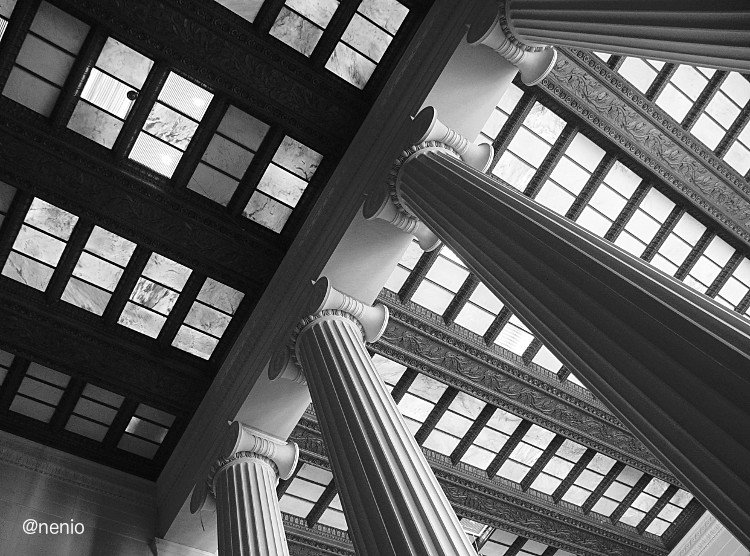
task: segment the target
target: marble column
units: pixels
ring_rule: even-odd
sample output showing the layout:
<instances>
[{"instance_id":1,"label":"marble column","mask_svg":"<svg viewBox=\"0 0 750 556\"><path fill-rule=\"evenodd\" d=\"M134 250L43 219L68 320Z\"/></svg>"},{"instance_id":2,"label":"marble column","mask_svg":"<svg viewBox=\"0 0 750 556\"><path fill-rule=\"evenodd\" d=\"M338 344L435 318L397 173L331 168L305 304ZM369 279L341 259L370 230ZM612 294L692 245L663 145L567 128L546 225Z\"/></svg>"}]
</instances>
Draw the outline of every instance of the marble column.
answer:
<instances>
[{"instance_id":1,"label":"marble column","mask_svg":"<svg viewBox=\"0 0 750 556\"><path fill-rule=\"evenodd\" d=\"M387 308L381 305L370 307L333 289L326 278L322 278L314 285L308 317L304 318L294 332L290 360L303 368L351 534L358 556L476 555L455 514L367 352L364 341L375 341L384 331L388 318ZM281 355L271 364L271 376L296 376L275 365L289 365L290 357Z\"/></svg>"},{"instance_id":2,"label":"marble column","mask_svg":"<svg viewBox=\"0 0 750 556\"><path fill-rule=\"evenodd\" d=\"M750 340L750 322L586 230L442 151L419 151L402 164L396 187L398 199L466 263L470 269L530 327L641 439L738 539L750 547Z\"/></svg>"},{"instance_id":3,"label":"marble column","mask_svg":"<svg viewBox=\"0 0 750 556\"><path fill-rule=\"evenodd\" d=\"M619 0L500 0L498 21L502 23L509 40L530 47L548 45L575 47L607 52L746 72L750 70L750 3L740 0ZM493 25L493 20L488 18L471 31L475 36Z\"/></svg>"},{"instance_id":4,"label":"marble column","mask_svg":"<svg viewBox=\"0 0 750 556\"><path fill-rule=\"evenodd\" d=\"M191 512L195 513L209 506L216 511L219 556L289 556L283 523L276 493L277 479L290 477L298 461L298 447L293 443L284 443L234 421L230 426L218 455L218 460L209 472L207 481L195 486L191 500Z\"/></svg>"}]
</instances>

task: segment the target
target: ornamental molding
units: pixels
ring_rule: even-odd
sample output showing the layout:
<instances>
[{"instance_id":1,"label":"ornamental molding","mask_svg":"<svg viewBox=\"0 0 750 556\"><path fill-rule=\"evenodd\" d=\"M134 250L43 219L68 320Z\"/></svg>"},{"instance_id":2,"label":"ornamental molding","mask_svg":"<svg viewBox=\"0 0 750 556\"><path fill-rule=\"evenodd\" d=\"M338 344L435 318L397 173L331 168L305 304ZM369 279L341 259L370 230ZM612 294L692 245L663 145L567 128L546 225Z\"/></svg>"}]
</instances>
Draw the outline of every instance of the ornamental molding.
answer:
<instances>
[{"instance_id":1,"label":"ornamental molding","mask_svg":"<svg viewBox=\"0 0 750 556\"><path fill-rule=\"evenodd\" d=\"M282 512L282 518L291 554L301 556L318 556L322 555L343 556L353 556L355 553L348 533L319 523L312 528L308 526L305 518Z\"/></svg>"},{"instance_id":2,"label":"ornamental molding","mask_svg":"<svg viewBox=\"0 0 750 556\"><path fill-rule=\"evenodd\" d=\"M552 71L540 85L545 92L576 113L594 128L620 147L643 166L705 213L709 215L746 244L750 244L750 187L744 179L673 120L587 51L575 49L560 49L560 56Z\"/></svg>"},{"instance_id":3,"label":"ornamental molding","mask_svg":"<svg viewBox=\"0 0 750 556\"><path fill-rule=\"evenodd\" d=\"M524 418L634 467L678 486L680 482L662 466L658 459L613 416L596 408L577 398L564 394L544 381L513 365L458 339L414 316L409 314L381 295L380 301L388 305L391 315L389 324L381 340L371 345L374 351Z\"/></svg>"},{"instance_id":4,"label":"ornamental molding","mask_svg":"<svg viewBox=\"0 0 750 556\"><path fill-rule=\"evenodd\" d=\"M269 123L278 122L301 133L313 149L329 151L332 145L348 143L364 117L366 107L360 95L324 71L315 71L310 64L300 61L296 53L286 53L287 47L270 36L259 36L253 25L220 6L201 0L170 0L156 4L148 0L60 0L59 6L74 13L85 13L91 21L114 31L116 38L154 58L167 60L196 79L237 98ZM330 99L346 99L335 104Z\"/></svg>"},{"instance_id":5,"label":"ornamental molding","mask_svg":"<svg viewBox=\"0 0 750 556\"><path fill-rule=\"evenodd\" d=\"M611 524L603 516L597 519L596 514L583 515L580 509L566 503L556 505L549 496L531 491L523 492L520 487L500 477L489 479L480 477L481 471L465 464L452 466L448 457L428 449L421 448L448 499L459 515L499 527L514 533L582 555L609 556L649 555L656 556L666 556L667 552L659 538L649 534L638 535L625 526ZM306 413L290 436L299 446L301 461L330 470L318 423L313 420L310 413Z\"/></svg>"}]
</instances>

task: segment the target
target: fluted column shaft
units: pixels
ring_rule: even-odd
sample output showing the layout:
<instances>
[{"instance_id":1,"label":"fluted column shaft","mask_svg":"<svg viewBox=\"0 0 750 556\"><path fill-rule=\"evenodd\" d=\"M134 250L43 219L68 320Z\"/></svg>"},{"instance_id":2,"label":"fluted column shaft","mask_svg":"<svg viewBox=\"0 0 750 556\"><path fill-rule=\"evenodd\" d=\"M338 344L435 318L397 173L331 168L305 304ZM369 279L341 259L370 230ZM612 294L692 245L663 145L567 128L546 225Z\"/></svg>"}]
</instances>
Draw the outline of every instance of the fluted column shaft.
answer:
<instances>
[{"instance_id":1,"label":"fluted column shaft","mask_svg":"<svg viewBox=\"0 0 750 556\"><path fill-rule=\"evenodd\" d=\"M221 466L215 474L213 482L216 501L219 556L289 556L282 518L276 493L277 473L274 465L265 458L249 454L245 455L239 454L229 462Z\"/></svg>"},{"instance_id":2,"label":"fluted column shaft","mask_svg":"<svg viewBox=\"0 0 750 556\"><path fill-rule=\"evenodd\" d=\"M600 238L489 177L438 151L415 155L403 165L398 187L400 199L497 295L512 308L529 327L611 407L738 539L750 546L750 354L750 325L740 317Z\"/></svg>"},{"instance_id":3,"label":"fluted column shaft","mask_svg":"<svg viewBox=\"0 0 750 556\"><path fill-rule=\"evenodd\" d=\"M505 14L511 33L520 41L529 45L569 46L689 64L701 65L745 72L750 71L750 4L745 0L624 0L506 0Z\"/></svg>"},{"instance_id":4,"label":"fluted column shaft","mask_svg":"<svg viewBox=\"0 0 750 556\"><path fill-rule=\"evenodd\" d=\"M296 357L304 370L343 506L357 552L361 556L476 555L441 488L378 373L365 347L362 330L356 320L341 311L325 311L307 319L296 340L295 347Z\"/></svg>"}]
</instances>

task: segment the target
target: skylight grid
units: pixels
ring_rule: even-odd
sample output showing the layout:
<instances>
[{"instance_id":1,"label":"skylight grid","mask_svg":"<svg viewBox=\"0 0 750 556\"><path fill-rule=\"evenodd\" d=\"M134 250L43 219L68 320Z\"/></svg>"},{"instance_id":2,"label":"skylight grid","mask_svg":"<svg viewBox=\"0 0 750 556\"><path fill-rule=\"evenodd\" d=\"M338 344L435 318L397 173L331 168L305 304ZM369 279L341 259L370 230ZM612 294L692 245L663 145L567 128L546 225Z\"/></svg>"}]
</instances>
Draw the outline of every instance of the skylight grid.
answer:
<instances>
[{"instance_id":1,"label":"skylight grid","mask_svg":"<svg viewBox=\"0 0 750 556\"><path fill-rule=\"evenodd\" d=\"M243 298L244 294L210 278L205 282L172 343L173 346L204 359L209 359L226 330Z\"/></svg>"},{"instance_id":2,"label":"skylight grid","mask_svg":"<svg viewBox=\"0 0 750 556\"><path fill-rule=\"evenodd\" d=\"M328 506L323 512L318 520L319 523L340 530L347 531L348 527L341 503L339 494L336 494Z\"/></svg>"},{"instance_id":3,"label":"skylight grid","mask_svg":"<svg viewBox=\"0 0 750 556\"><path fill-rule=\"evenodd\" d=\"M599 163L604 156L604 151L581 133L577 133L566 150L562 157L553 169L548 179L534 198L538 202L560 214L565 215L590 178Z\"/></svg>"},{"instance_id":4,"label":"skylight grid","mask_svg":"<svg viewBox=\"0 0 750 556\"><path fill-rule=\"evenodd\" d=\"M700 223L688 213L682 215L657 252L651 262L656 267L670 275L674 275L675 273L688 256L693 248L705 231L706 227Z\"/></svg>"},{"instance_id":5,"label":"skylight grid","mask_svg":"<svg viewBox=\"0 0 750 556\"><path fill-rule=\"evenodd\" d=\"M363 0L346 28L340 41L326 63L326 68L360 89L366 85L389 46L399 28L408 14L408 9L395 0Z\"/></svg>"},{"instance_id":6,"label":"skylight grid","mask_svg":"<svg viewBox=\"0 0 750 556\"><path fill-rule=\"evenodd\" d=\"M544 450L551 441L555 437L555 433L533 424L522 440L514 449L498 471L498 475L515 482L520 483L524 478L542 454Z\"/></svg>"},{"instance_id":7,"label":"skylight grid","mask_svg":"<svg viewBox=\"0 0 750 556\"><path fill-rule=\"evenodd\" d=\"M419 374L410 386L405 395L398 404L406 423L412 434L416 434L419 429L438 401L447 387L444 383L435 380L423 374Z\"/></svg>"},{"instance_id":8,"label":"skylight grid","mask_svg":"<svg viewBox=\"0 0 750 556\"><path fill-rule=\"evenodd\" d=\"M692 499L692 495L685 491L680 489L670 500L667 504L658 514L656 518L645 530L650 533L657 535L662 535L676 519Z\"/></svg>"},{"instance_id":9,"label":"skylight grid","mask_svg":"<svg viewBox=\"0 0 750 556\"><path fill-rule=\"evenodd\" d=\"M51 114L64 83L89 30L88 25L46 2L42 2L36 14L3 90L3 95L45 116Z\"/></svg>"},{"instance_id":10,"label":"skylight grid","mask_svg":"<svg viewBox=\"0 0 750 556\"><path fill-rule=\"evenodd\" d=\"M192 271L188 268L154 252L150 258L133 290L125 307L118 319L118 323L150 337L156 338L167 319Z\"/></svg>"},{"instance_id":11,"label":"skylight grid","mask_svg":"<svg viewBox=\"0 0 750 556\"><path fill-rule=\"evenodd\" d=\"M70 380L70 376L53 370L36 363L31 363L10 406L10 410L45 423L49 423L55 411Z\"/></svg>"},{"instance_id":12,"label":"skylight grid","mask_svg":"<svg viewBox=\"0 0 750 556\"><path fill-rule=\"evenodd\" d=\"M507 323L500 331L494 343L518 355L522 355L531 342L533 341L534 337L529 330L520 320L516 315L512 315Z\"/></svg>"},{"instance_id":13,"label":"skylight grid","mask_svg":"<svg viewBox=\"0 0 750 556\"><path fill-rule=\"evenodd\" d=\"M309 58L315 48L339 5L338 0L321 0L314 2L309 2L305 0L286 0L269 33Z\"/></svg>"},{"instance_id":14,"label":"skylight grid","mask_svg":"<svg viewBox=\"0 0 750 556\"><path fill-rule=\"evenodd\" d=\"M659 96L655 99L655 103L679 123L682 122L701 94L715 72L713 69L695 67L683 64L678 66Z\"/></svg>"},{"instance_id":15,"label":"skylight grid","mask_svg":"<svg viewBox=\"0 0 750 556\"><path fill-rule=\"evenodd\" d=\"M625 467L618 476L616 480L612 483L593 507L592 510L606 517L609 517L630 492L637 482L643 475L643 473L630 467Z\"/></svg>"},{"instance_id":16,"label":"skylight grid","mask_svg":"<svg viewBox=\"0 0 750 556\"><path fill-rule=\"evenodd\" d=\"M460 391L422 445L445 455L450 455L479 415L485 404L480 400Z\"/></svg>"},{"instance_id":17,"label":"skylight grid","mask_svg":"<svg viewBox=\"0 0 750 556\"><path fill-rule=\"evenodd\" d=\"M79 217L35 197L28 210L2 271L3 275L41 291L45 291L65 248L66 244Z\"/></svg>"},{"instance_id":18,"label":"skylight grid","mask_svg":"<svg viewBox=\"0 0 750 556\"><path fill-rule=\"evenodd\" d=\"M598 452L587 465L586 467L562 496L562 499L577 506L582 506L589 498L593 492L605 478L617 461Z\"/></svg>"},{"instance_id":19,"label":"skylight grid","mask_svg":"<svg viewBox=\"0 0 750 556\"><path fill-rule=\"evenodd\" d=\"M243 212L242 216L280 234L309 184L322 160L322 155L290 137L286 135L275 153L271 163L266 169Z\"/></svg>"},{"instance_id":20,"label":"skylight grid","mask_svg":"<svg viewBox=\"0 0 750 556\"><path fill-rule=\"evenodd\" d=\"M148 459L153 459L175 420L175 416L140 402L137 407L135 413L131 418L117 446L120 449L125 450Z\"/></svg>"},{"instance_id":21,"label":"skylight grid","mask_svg":"<svg viewBox=\"0 0 750 556\"><path fill-rule=\"evenodd\" d=\"M110 37L106 42L84 85L78 102L68 123L68 128L108 148L112 148L137 97L153 65L153 61L127 46Z\"/></svg>"},{"instance_id":22,"label":"skylight grid","mask_svg":"<svg viewBox=\"0 0 750 556\"><path fill-rule=\"evenodd\" d=\"M585 447L567 438L557 450L552 458L545 466L540 474L530 486L536 490L551 495L568 475L578 461L587 449Z\"/></svg>"},{"instance_id":23,"label":"skylight grid","mask_svg":"<svg viewBox=\"0 0 750 556\"><path fill-rule=\"evenodd\" d=\"M1 387L9 371L10 367L13 363L15 357L14 354L8 352L0 349L0 387Z\"/></svg>"},{"instance_id":24,"label":"skylight grid","mask_svg":"<svg viewBox=\"0 0 750 556\"><path fill-rule=\"evenodd\" d=\"M93 230L75 266L71 277L62 295L63 300L100 316L102 315L136 247L134 243L97 226Z\"/></svg>"},{"instance_id":25,"label":"skylight grid","mask_svg":"<svg viewBox=\"0 0 750 556\"><path fill-rule=\"evenodd\" d=\"M485 124L482 129L479 136L476 141L478 143L492 143L497 137L513 111L523 96L523 91L518 87L511 83Z\"/></svg>"},{"instance_id":26,"label":"skylight grid","mask_svg":"<svg viewBox=\"0 0 750 556\"><path fill-rule=\"evenodd\" d=\"M648 59L627 56L617 71L635 87L642 93L646 93L649 88L658 75L664 64L664 62Z\"/></svg>"},{"instance_id":27,"label":"skylight grid","mask_svg":"<svg viewBox=\"0 0 750 556\"><path fill-rule=\"evenodd\" d=\"M90 384L86 384L83 391L65 425L65 429L98 442L103 441L125 397Z\"/></svg>"},{"instance_id":28,"label":"skylight grid","mask_svg":"<svg viewBox=\"0 0 750 556\"><path fill-rule=\"evenodd\" d=\"M379 354L373 354L372 360L380 376L385 383L389 391L392 391L394 386L398 383L401 378L406 371L406 366L391 360Z\"/></svg>"},{"instance_id":29,"label":"skylight grid","mask_svg":"<svg viewBox=\"0 0 750 556\"><path fill-rule=\"evenodd\" d=\"M549 548L548 545L509 533L499 529L494 529L485 542L479 550L479 556L503 556L510 551L518 556L540 556ZM557 550L554 556L574 556L571 554L562 550Z\"/></svg>"},{"instance_id":30,"label":"skylight grid","mask_svg":"<svg viewBox=\"0 0 750 556\"><path fill-rule=\"evenodd\" d=\"M482 429L460 460L485 471L497 454L504 446L508 439L516 430L522 419L500 408L496 408L486 425Z\"/></svg>"},{"instance_id":31,"label":"skylight grid","mask_svg":"<svg viewBox=\"0 0 750 556\"><path fill-rule=\"evenodd\" d=\"M543 105L537 101L534 105L493 169L492 173L520 191L524 190L567 123Z\"/></svg>"},{"instance_id":32,"label":"skylight grid","mask_svg":"<svg viewBox=\"0 0 750 556\"><path fill-rule=\"evenodd\" d=\"M744 257L738 266L728 279L725 285L719 291L715 299L719 302L731 309L737 307L750 289L750 260Z\"/></svg>"},{"instance_id":33,"label":"skylight grid","mask_svg":"<svg viewBox=\"0 0 750 556\"><path fill-rule=\"evenodd\" d=\"M230 201L268 131L268 125L234 106L230 106L225 114L188 183L188 188L224 206Z\"/></svg>"},{"instance_id":34,"label":"skylight grid","mask_svg":"<svg viewBox=\"0 0 750 556\"><path fill-rule=\"evenodd\" d=\"M729 245L725 241L718 237L714 237L694 265L683 281L695 290L705 293L708 288L724 267L736 250Z\"/></svg>"},{"instance_id":35,"label":"skylight grid","mask_svg":"<svg viewBox=\"0 0 750 556\"><path fill-rule=\"evenodd\" d=\"M174 73L170 72L148 117L129 155L130 159L140 163L170 179L190 142L213 97L212 93Z\"/></svg>"},{"instance_id":36,"label":"skylight grid","mask_svg":"<svg viewBox=\"0 0 750 556\"><path fill-rule=\"evenodd\" d=\"M303 518L307 518L333 480L333 476L330 471L305 463L289 484L279 502L280 508L283 512ZM336 494L321 514L318 523L344 531L348 529L338 493Z\"/></svg>"},{"instance_id":37,"label":"skylight grid","mask_svg":"<svg viewBox=\"0 0 750 556\"><path fill-rule=\"evenodd\" d=\"M642 255L647 246L658 232L673 208L675 204L655 188L650 188L648 192L623 230L614 243L637 257Z\"/></svg>"},{"instance_id":38,"label":"skylight grid","mask_svg":"<svg viewBox=\"0 0 750 556\"><path fill-rule=\"evenodd\" d=\"M403 255L396 267L387 281L384 287L394 292L398 292L410 274L423 252L416 241L412 241Z\"/></svg>"}]
</instances>

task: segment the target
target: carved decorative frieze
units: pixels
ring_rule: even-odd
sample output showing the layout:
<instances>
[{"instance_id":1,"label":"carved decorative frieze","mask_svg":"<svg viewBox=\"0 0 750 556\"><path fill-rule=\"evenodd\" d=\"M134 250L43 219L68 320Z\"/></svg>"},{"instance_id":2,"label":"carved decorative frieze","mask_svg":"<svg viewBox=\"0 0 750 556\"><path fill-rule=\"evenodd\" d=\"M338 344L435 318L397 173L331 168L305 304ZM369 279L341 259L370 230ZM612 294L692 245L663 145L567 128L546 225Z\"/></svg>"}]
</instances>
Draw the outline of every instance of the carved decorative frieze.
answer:
<instances>
[{"instance_id":1,"label":"carved decorative frieze","mask_svg":"<svg viewBox=\"0 0 750 556\"><path fill-rule=\"evenodd\" d=\"M543 90L578 114L595 129L617 144L645 167L744 242L750 245L750 188L744 179L653 104L595 57L585 51L573 49L561 49L559 58L552 71L540 84Z\"/></svg>"},{"instance_id":2,"label":"carved decorative frieze","mask_svg":"<svg viewBox=\"0 0 750 556\"><path fill-rule=\"evenodd\" d=\"M383 355L542 426L669 482L679 485L679 481L663 467L659 460L610 413L577 397L573 396L524 370L522 365L514 365L495 356L490 351L478 348L446 332L445 327L429 323L407 312L400 302L381 295L379 299L390 308L391 320L381 340L372 345L373 349Z\"/></svg>"}]
</instances>

